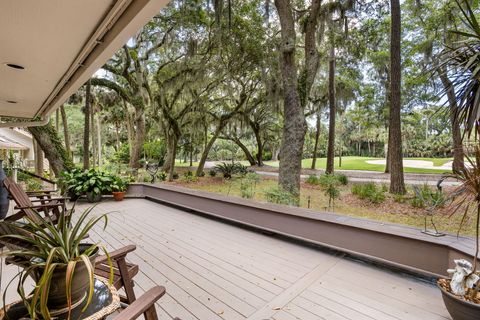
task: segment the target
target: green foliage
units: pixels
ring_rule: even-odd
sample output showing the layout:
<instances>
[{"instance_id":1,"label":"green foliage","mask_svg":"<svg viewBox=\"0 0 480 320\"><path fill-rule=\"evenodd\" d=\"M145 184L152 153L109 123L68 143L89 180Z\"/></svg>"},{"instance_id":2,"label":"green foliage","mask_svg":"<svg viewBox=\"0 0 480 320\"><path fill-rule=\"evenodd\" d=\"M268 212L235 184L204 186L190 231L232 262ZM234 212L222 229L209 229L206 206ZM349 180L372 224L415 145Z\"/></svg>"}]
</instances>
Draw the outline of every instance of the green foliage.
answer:
<instances>
[{"instance_id":1,"label":"green foliage","mask_svg":"<svg viewBox=\"0 0 480 320\"><path fill-rule=\"evenodd\" d=\"M223 162L221 163L216 165L213 169L218 172L222 174L225 179L230 179L236 174L244 176L248 173L247 167L238 162Z\"/></svg>"},{"instance_id":2,"label":"green foliage","mask_svg":"<svg viewBox=\"0 0 480 320\"><path fill-rule=\"evenodd\" d=\"M253 198L255 194L256 186L261 180L261 176L253 172L249 172L242 178L240 187L241 195L244 198L252 199Z\"/></svg>"},{"instance_id":3,"label":"green foliage","mask_svg":"<svg viewBox=\"0 0 480 320\"><path fill-rule=\"evenodd\" d=\"M162 140L155 140L153 141L149 141L144 143L143 146L143 151L147 160L154 161L156 164L160 159L164 159L164 158L166 154L166 149L165 142Z\"/></svg>"},{"instance_id":4,"label":"green foliage","mask_svg":"<svg viewBox=\"0 0 480 320\"><path fill-rule=\"evenodd\" d=\"M361 199L370 201L372 203L377 204L381 203L385 201L385 192L374 183L370 182L371 183L359 184L354 184L352 187L352 194L356 195L357 196Z\"/></svg>"},{"instance_id":5,"label":"green foliage","mask_svg":"<svg viewBox=\"0 0 480 320\"><path fill-rule=\"evenodd\" d=\"M182 180L188 183L192 182L196 182L198 181L198 177L191 171L185 171L183 175Z\"/></svg>"},{"instance_id":6,"label":"green foliage","mask_svg":"<svg viewBox=\"0 0 480 320\"><path fill-rule=\"evenodd\" d=\"M21 226L15 223L2 221L0 230L16 230L1 234L2 241L14 244L22 249L7 252L14 258L23 260L26 267L18 273L19 282L17 291L24 302L32 319L51 319L47 304L50 289L52 285L52 277L55 272L66 272L66 285L67 290L66 298L71 306L71 295L72 281L75 270L80 264L86 264L89 280L88 292L84 309L89 305L93 297L94 267L89 259L101 249L107 254L107 259L110 266L110 284L113 280L113 268L106 248L99 244L82 244L82 240L86 237L89 231L100 221L104 221L103 230L107 227L108 217L105 213L95 217L87 218L92 211L93 207L86 210L73 221L71 219L72 215L66 215L64 211L60 213L57 226L50 221L45 219L39 214L34 212L38 221L43 221L39 224L26 216L26 224ZM26 280L31 276L36 280L36 286L30 296L30 289L25 290Z\"/></svg>"},{"instance_id":7,"label":"green foliage","mask_svg":"<svg viewBox=\"0 0 480 320\"><path fill-rule=\"evenodd\" d=\"M161 171L157 173L157 178L161 181L166 181L166 180L168 176L167 172L163 171Z\"/></svg>"},{"instance_id":8,"label":"green foliage","mask_svg":"<svg viewBox=\"0 0 480 320\"><path fill-rule=\"evenodd\" d=\"M309 175L307 179L304 181L308 184L314 185L318 185L319 183L319 177L316 175Z\"/></svg>"},{"instance_id":9,"label":"green foliage","mask_svg":"<svg viewBox=\"0 0 480 320\"><path fill-rule=\"evenodd\" d=\"M217 173L218 172L214 169L210 169L212 170L208 170L210 171L208 172L211 177L215 177Z\"/></svg>"},{"instance_id":10,"label":"green foliage","mask_svg":"<svg viewBox=\"0 0 480 320\"><path fill-rule=\"evenodd\" d=\"M112 192L124 192L126 191L128 187L129 181L119 176L113 176L112 179L111 188Z\"/></svg>"},{"instance_id":11,"label":"green foliage","mask_svg":"<svg viewBox=\"0 0 480 320\"><path fill-rule=\"evenodd\" d=\"M114 154L113 159L114 157L114 161L117 161L121 163L128 164L130 159L130 152L129 145L126 143L122 144L121 144L119 148Z\"/></svg>"},{"instance_id":12,"label":"green foliage","mask_svg":"<svg viewBox=\"0 0 480 320\"><path fill-rule=\"evenodd\" d=\"M323 188L325 193L329 198L329 207L334 208L334 204L336 198L337 199L340 195L339 185L341 184L340 180L337 175L325 174L324 174L319 177L319 183L322 187Z\"/></svg>"},{"instance_id":13,"label":"green foliage","mask_svg":"<svg viewBox=\"0 0 480 320\"><path fill-rule=\"evenodd\" d=\"M442 191L438 190L434 190L425 183L422 187L414 186L413 187L414 192L414 196L411 200L411 206L418 208L432 208L443 207L447 200L445 196Z\"/></svg>"},{"instance_id":14,"label":"green foliage","mask_svg":"<svg viewBox=\"0 0 480 320\"><path fill-rule=\"evenodd\" d=\"M74 169L74 170L61 172L59 182L65 192L71 195L80 196L86 193L90 193L94 195L98 195L114 191L114 188L124 188L126 191L127 182L121 178L105 172L93 169L87 170Z\"/></svg>"},{"instance_id":15,"label":"green foliage","mask_svg":"<svg viewBox=\"0 0 480 320\"><path fill-rule=\"evenodd\" d=\"M44 189L42 183L35 179L30 179L28 180L27 181L27 187L26 185L27 191L36 191Z\"/></svg>"},{"instance_id":16,"label":"green foliage","mask_svg":"<svg viewBox=\"0 0 480 320\"><path fill-rule=\"evenodd\" d=\"M264 191L265 198L268 202L278 204L294 206L298 206L299 205L299 201L297 196L293 195L289 192L285 191L278 187L274 187Z\"/></svg>"},{"instance_id":17,"label":"green foliage","mask_svg":"<svg viewBox=\"0 0 480 320\"><path fill-rule=\"evenodd\" d=\"M335 174L335 176L341 185L347 185L348 183L348 177L344 174L339 173Z\"/></svg>"}]
</instances>

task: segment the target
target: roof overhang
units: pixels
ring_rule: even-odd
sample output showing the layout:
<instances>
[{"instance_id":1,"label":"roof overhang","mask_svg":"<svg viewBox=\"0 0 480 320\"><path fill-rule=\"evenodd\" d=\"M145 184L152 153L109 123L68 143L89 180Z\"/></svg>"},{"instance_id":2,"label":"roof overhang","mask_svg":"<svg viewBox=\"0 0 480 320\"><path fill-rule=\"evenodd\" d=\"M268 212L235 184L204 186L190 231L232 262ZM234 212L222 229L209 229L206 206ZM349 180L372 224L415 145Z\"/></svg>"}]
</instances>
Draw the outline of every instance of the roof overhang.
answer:
<instances>
[{"instance_id":1,"label":"roof overhang","mask_svg":"<svg viewBox=\"0 0 480 320\"><path fill-rule=\"evenodd\" d=\"M31 119L36 118L44 119L61 105L101 67L111 56L168 3L169 0L52 0L47 1L29 0L0 2L0 97L0 116ZM23 70L10 67L6 64L14 64L24 67Z\"/></svg>"}]
</instances>

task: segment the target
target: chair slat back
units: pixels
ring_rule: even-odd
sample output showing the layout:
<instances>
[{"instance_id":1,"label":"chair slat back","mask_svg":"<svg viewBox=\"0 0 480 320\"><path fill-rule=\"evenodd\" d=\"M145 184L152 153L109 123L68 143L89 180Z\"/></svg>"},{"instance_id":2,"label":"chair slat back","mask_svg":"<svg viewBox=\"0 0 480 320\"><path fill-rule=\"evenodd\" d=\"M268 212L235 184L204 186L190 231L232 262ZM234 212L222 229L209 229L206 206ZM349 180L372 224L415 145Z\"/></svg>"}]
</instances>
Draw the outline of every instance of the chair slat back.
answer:
<instances>
[{"instance_id":1,"label":"chair slat back","mask_svg":"<svg viewBox=\"0 0 480 320\"><path fill-rule=\"evenodd\" d=\"M20 185L14 182L12 178L8 177L4 179L3 184L18 207L33 207L33 203L31 201L29 197L21 187ZM40 223L42 222L35 213L34 209L28 208L21 209L25 214L25 215L35 222Z\"/></svg>"}]
</instances>

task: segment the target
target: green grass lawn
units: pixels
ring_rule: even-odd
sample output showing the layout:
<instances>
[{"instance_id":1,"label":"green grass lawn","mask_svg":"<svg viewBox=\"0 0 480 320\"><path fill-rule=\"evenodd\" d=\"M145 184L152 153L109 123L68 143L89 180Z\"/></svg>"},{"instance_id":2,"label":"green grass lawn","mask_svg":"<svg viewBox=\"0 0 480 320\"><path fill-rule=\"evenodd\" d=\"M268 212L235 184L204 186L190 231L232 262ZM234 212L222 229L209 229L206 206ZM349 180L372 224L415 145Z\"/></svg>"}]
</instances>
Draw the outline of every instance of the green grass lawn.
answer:
<instances>
[{"instance_id":1,"label":"green grass lawn","mask_svg":"<svg viewBox=\"0 0 480 320\"><path fill-rule=\"evenodd\" d=\"M335 157L335 169L344 170L359 170L383 172L385 169L385 165L371 164L367 163L368 160L381 160L382 158L363 157L355 156L346 156L342 158L342 165L339 167L339 158ZM422 168L415 168L405 167L403 172L410 173L445 173L445 170ZM452 158L405 158L405 160L420 160L433 162L434 166L440 166L452 160ZM317 158L316 169L324 169L326 166L326 158ZM302 159L302 167L306 169L311 168L312 159ZM177 160L174 166L181 167L189 167L191 163ZM265 164L275 167L279 167L279 161L265 161ZM248 161L238 161L244 165L249 166ZM193 167L197 167L199 162L193 162Z\"/></svg>"},{"instance_id":2,"label":"green grass lawn","mask_svg":"<svg viewBox=\"0 0 480 320\"><path fill-rule=\"evenodd\" d=\"M365 161L372 160L379 160L383 158L375 158L352 156L347 156L342 158L342 164L343 165L339 166L339 159L337 156L335 159L335 169L344 170L355 170L378 171L382 172L386 169L384 165L370 164ZM404 171L408 173L445 173L445 170L432 169L416 168L405 167ZM435 166L440 166L453 159L449 158L404 158L407 160L417 160L432 161ZM318 158L316 164L316 169L322 169L326 167L326 158ZM311 168L312 159L303 159L302 162L302 167L306 169ZM267 161L265 163L271 166L278 167L279 165L279 161Z\"/></svg>"}]
</instances>

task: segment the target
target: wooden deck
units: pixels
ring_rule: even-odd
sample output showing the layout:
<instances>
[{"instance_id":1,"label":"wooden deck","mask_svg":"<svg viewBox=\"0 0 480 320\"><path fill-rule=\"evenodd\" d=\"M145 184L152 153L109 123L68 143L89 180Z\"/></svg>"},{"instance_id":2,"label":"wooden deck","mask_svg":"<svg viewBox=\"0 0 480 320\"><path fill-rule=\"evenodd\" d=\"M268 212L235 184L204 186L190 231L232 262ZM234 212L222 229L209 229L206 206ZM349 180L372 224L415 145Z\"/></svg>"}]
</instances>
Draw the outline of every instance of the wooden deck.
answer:
<instances>
[{"instance_id":1,"label":"wooden deck","mask_svg":"<svg viewBox=\"0 0 480 320\"><path fill-rule=\"evenodd\" d=\"M135 279L137 296L157 284L165 286L168 293L156 304L160 319L171 319L176 316L184 320L191 319L211 320L262 319L290 320L343 319L359 320L368 319L392 320L397 319L413 320L450 319L441 299L440 293L435 286L418 280L300 245L284 241L141 199L128 199L121 202L105 201L95 208L96 212L110 212L108 226L105 232L99 227L90 233L91 238L103 242L111 249L133 243L137 245L137 250L129 256L129 260L140 265L140 272ZM3 270L3 284L13 272L9 266ZM77 212L88 206L77 205Z\"/></svg>"}]
</instances>

